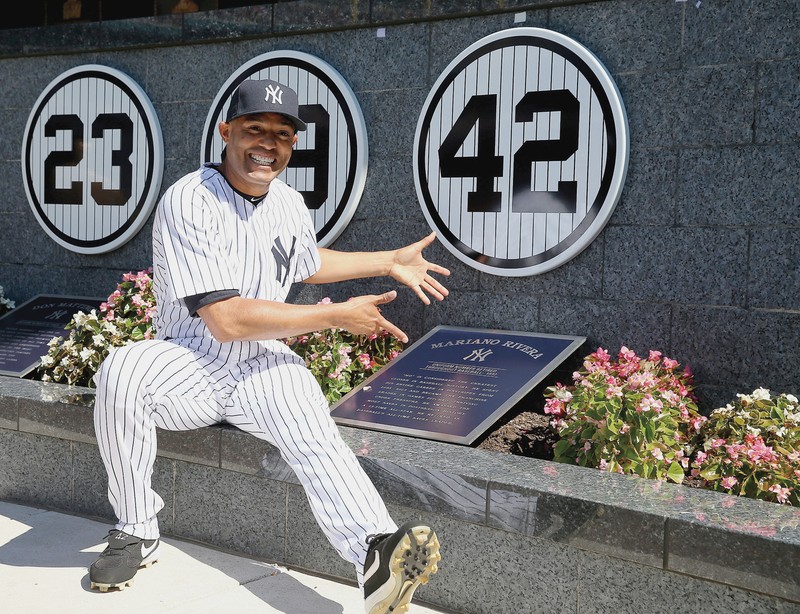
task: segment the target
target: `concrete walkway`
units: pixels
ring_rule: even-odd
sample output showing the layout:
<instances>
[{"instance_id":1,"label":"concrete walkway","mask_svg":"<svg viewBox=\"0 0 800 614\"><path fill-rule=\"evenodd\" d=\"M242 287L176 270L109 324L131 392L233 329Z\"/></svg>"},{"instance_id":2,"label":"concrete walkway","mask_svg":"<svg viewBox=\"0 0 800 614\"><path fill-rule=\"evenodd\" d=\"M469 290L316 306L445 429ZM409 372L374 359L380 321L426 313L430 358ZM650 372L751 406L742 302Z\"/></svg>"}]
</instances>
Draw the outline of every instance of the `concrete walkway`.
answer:
<instances>
[{"instance_id":1,"label":"concrete walkway","mask_svg":"<svg viewBox=\"0 0 800 614\"><path fill-rule=\"evenodd\" d=\"M139 570L132 586L122 591L112 590L104 594L90 588L88 568L104 547L109 525L84 518L0 501L0 611L4 614L28 614L32 612L51 614L81 614L108 613L121 614L188 613L197 614L225 612L271 614L363 614L363 601L358 588L264 562L169 538L162 539L160 560L152 566ZM408 614L434 613L438 611L413 603Z\"/></svg>"}]
</instances>

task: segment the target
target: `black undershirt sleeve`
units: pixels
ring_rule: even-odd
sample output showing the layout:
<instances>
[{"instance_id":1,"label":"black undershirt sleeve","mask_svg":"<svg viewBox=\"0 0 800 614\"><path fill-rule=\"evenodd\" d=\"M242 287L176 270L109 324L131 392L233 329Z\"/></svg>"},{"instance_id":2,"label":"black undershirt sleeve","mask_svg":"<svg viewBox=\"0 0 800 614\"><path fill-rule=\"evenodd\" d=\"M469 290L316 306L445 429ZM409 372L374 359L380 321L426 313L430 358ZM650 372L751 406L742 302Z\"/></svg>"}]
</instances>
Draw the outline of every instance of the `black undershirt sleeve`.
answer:
<instances>
[{"instance_id":1,"label":"black undershirt sleeve","mask_svg":"<svg viewBox=\"0 0 800 614\"><path fill-rule=\"evenodd\" d=\"M218 301L240 295L239 291L234 289L221 290L202 293L186 297L183 300L192 317L197 317L197 310L200 308Z\"/></svg>"}]
</instances>

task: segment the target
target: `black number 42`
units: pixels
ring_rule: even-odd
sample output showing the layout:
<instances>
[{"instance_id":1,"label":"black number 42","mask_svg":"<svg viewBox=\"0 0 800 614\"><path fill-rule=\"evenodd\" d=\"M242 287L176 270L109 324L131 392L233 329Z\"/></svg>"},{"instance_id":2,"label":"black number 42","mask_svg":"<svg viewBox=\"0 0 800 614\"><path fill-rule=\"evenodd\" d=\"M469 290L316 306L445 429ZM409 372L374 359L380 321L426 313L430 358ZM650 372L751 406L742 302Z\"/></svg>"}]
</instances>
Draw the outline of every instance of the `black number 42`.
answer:
<instances>
[{"instance_id":1,"label":"black number 42","mask_svg":"<svg viewBox=\"0 0 800 614\"><path fill-rule=\"evenodd\" d=\"M525 141L513 155L513 187L510 211L518 213L576 213L577 181L559 181L557 191L535 191L531 189L532 163L539 161L566 161L578 150L578 135L580 103L570 90L529 91L515 107L515 123L532 121L536 113L560 111L560 134L558 139ZM497 94L474 95L468 102L439 148L441 176L448 178L476 178L475 190L468 194L467 207L468 212L490 213L501 211L501 193L494 190L494 179L503 176L503 157L495 154L496 134ZM475 156L456 156L474 125L477 130L477 147Z\"/></svg>"}]
</instances>

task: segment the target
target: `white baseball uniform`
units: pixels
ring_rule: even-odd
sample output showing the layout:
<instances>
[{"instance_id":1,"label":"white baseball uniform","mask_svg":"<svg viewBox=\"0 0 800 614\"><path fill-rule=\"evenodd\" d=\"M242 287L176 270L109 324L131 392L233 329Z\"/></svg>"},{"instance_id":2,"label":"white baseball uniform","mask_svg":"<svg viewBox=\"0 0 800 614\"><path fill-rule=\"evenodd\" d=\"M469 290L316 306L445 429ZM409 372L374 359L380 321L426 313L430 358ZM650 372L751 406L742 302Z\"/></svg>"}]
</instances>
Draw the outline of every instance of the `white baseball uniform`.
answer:
<instances>
[{"instance_id":1,"label":"white baseball uniform","mask_svg":"<svg viewBox=\"0 0 800 614\"><path fill-rule=\"evenodd\" d=\"M191 315L184 298L217 291L237 291L242 297L284 301L293 282L302 281L316 272L320 265L313 224L300 194L279 180L273 180L264 202L256 203L236 192L211 163L180 179L166 191L158 206L153 231L154 283L157 339L141 341L112 351L96 374L95 426L99 447L109 478L109 499L119 520L118 530L149 540L159 536L156 514L165 503L151 487L151 475L156 453L156 427L168 430L188 430L225 421L276 446L305 489L312 511L326 536L342 557L354 564L361 585L367 535L392 532L397 529L382 500L352 451L342 440L317 381L299 357L280 341L217 343L201 318Z\"/></svg>"}]
</instances>

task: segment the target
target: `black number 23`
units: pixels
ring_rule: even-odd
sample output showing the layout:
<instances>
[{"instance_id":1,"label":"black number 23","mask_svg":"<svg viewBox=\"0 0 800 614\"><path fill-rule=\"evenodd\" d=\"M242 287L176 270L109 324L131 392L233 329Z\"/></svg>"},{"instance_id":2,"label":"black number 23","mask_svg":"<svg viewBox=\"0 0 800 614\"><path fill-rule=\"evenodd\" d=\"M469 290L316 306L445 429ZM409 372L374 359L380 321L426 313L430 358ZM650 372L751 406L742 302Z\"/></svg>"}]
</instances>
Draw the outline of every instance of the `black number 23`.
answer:
<instances>
[{"instance_id":1,"label":"black number 23","mask_svg":"<svg viewBox=\"0 0 800 614\"><path fill-rule=\"evenodd\" d=\"M52 151L44 160L44 202L50 204L83 205L83 182L73 181L68 188L56 188L56 169L62 167L75 167L83 160L85 146L83 140L84 128L83 123L77 115L54 115L46 122L44 132L46 137L55 137L59 131L71 132L70 149ZM108 131L119 130L120 135L118 148L112 151L110 165L119 169L119 189L104 189L102 182L91 182L91 195L98 205L124 206L131 196L133 169L130 159L133 148L133 123L127 115L120 113L106 113L98 115L91 127L91 136L93 140L102 139Z\"/></svg>"}]
</instances>

